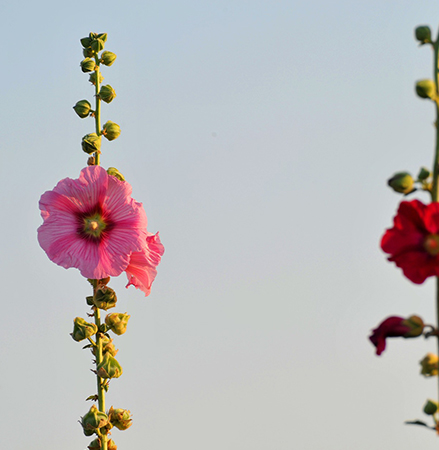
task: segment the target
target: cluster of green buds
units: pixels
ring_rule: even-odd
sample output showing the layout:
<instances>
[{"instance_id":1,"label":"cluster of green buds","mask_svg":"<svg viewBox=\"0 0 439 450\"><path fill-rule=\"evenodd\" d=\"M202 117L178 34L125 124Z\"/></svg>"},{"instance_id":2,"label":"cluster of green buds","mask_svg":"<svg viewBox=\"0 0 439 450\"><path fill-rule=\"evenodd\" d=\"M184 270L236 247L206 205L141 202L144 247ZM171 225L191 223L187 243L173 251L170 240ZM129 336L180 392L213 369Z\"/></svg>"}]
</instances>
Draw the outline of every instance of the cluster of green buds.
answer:
<instances>
[{"instance_id":1,"label":"cluster of green buds","mask_svg":"<svg viewBox=\"0 0 439 450\"><path fill-rule=\"evenodd\" d=\"M101 65L110 66L114 63L116 56L114 53L104 50L107 39L107 33L90 33L88 37L84 37L80 41L83 48L83 54L84 58L80 63L82 72L90 74L89 80L91 84L95 86L95 97L96 105L94 109L88 100L81 100L77 102L73 108L76 113L80 118L94 117L96 131L83 136L81 145L84 152L94 156L87 161L89 165L99 164L99 157L101 149L101 137L103 136L110 141L116 139L120 134L120 126L108 120L101 129L101 119L100 115L101 109L101 102L110 103L116 97L116 93L114 89L111 85L101 85L103 78L100 69Z\"/></svg>"},{"instance_id":2,"label":"cluster of green buds","mask_svg":"<svg viewBox=\"0 0 439 450\"><path fill-rule=\"evenodd\" d=\"M80 421L85 435L89 436L96 434L97 438L89 445L89 449L101 450L105 442L106 449L118 449L114 443L107 435L113 427L122 430L128 429L132 423L130 411L123 409L116 409L112 407L106 412L102 400L103 392L108 390L110 380L121 377L123 369L115 357L118 351L113 344L113 340L109 335L110 330L117 336L125 334L130 316L126 313L108 313L103 322L100 321L99 310L107 310L116 306L117 298L114 290L108 286L111 277L101 279L87 279L93 288L93 296L86 297L86 303L91 307L92 313L88 316L94 316L96 323L91 323L80 317L75 318L73 331L70 336L77 342L87 339L90 343L83 348L90 349L95 359L96 367L93 371L98 378L98 394L89 396L87 400L99 401L99 408L93 405ZM122 174L112 167L112 172L123 179Z\"/></svg>"},{"instance_id":3,"label":"cluster of green buds","mask_svg":"<svg viewBox=\"0 0 439 450\"><path fill-rule=\"evenodd\" d=\"M395 192L403 194L406 196L414 192L419 189L431 192L432 186L432 174L429 170L422 166L416 179L408 172L398 172L393 175L387 182L390 188L392 188Z\"/></svg>"},{"instance_id":4,"label":"cluster of green buds","mask_svg":"<svg viewBox=\"0 0 439 450\"><path fill-rule=\"evenodd\" d=\"M112 405L107 413L102 412L97 409L96 406L92 406L88 412L81 418L80 423L86 436L91 436L95 433L98 437L92 441L88 447L89 450L101 450L102 440L102 436L105 435L114 427L122 431L127 430L132 424L132 420L130 411L123 409L114 409ZM111 439L107 441L107 450L117 450L117 447Z\"/></svg>"}]
</instances>

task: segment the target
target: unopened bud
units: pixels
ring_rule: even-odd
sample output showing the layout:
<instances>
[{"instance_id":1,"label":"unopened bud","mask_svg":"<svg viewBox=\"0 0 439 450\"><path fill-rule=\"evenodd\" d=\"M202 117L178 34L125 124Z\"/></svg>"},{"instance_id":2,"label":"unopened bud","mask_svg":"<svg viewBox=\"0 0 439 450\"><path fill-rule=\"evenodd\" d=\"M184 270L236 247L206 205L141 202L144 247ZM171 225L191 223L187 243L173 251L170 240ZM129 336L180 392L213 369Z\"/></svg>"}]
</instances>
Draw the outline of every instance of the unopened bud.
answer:
<instances>
[{"instance_id":1,"label":"unopened bud","mask_svg":"<svg viewBox=\"0 0 439 450\"><path fill-rule=\"evenodd\" d=\"M432 400L428 399L424 407L424 413L428 415L433 415L437 412L438 408L438 403Z\"/></svg>"},{"instance_id":2,"label":"unopened bud","mask_svg":"<svg viewBox=\"0 0 439 450\"><path fill-rule=\"evenodd\" d=\"M93 85L96 85L96 72L92 72L90 75L89 80ZM100 71L99 73L99 78L98 76L99 85L104 79Z\"/></svg>"},{"instance_id":3,"label":"unopened bud","mask_svg":"<svg viewBox=\"0 0 439 450\"><path fill-rule=\"evenodd\" d=\"M125 179L123 175L117 169L113 167L109 167L107 170L107 173L110 175L115 177L121 181L125 181Z\"/></svg>"},{"instance_id":4,"label":"unopened bud","mask_svg":"<svg viewBox=\"0 0 439 450\"><path fill-rule=\"evenodd\" d=\"M132 425L132 421L130 411L122 409L114 409L112 406L108 412L108 418L112 425L122 431L128 429Z\"/></svg>"},{"instance_id":5,"label":"unopened bud","mask_svg":"<svg viewBox=\"0 0 439 450\"><path fill-rule=\"evenodd\" d=\"M102 362L97 366L97 375L102 378L106 379L117 378L121 376L123 372L122 368L116 359L107 352L104 354Z\"/></svg>"},{"instance_id":6,"label":"unopened bud","mask_svg":"<svg viewBox=\"0 0 439 450\"><path fill-rule=\"evenodd\" d=\"M109 121L108 121L104 124L103 128L102 133L110 142L120 136L121 130L119 125L113 122Z\"/></svg>"},{"instance_id":7,"label":"unopened bud","mask_svg":"<svg viewBox=\"0 0 439 450\"><path fill-rule=\"evenodd\" d=\"M101 63L107 66L111 66L114 62L117 56L113 53L109 51L104 51L101 56Z\"/></svg>"},{"instance_id":8,"label":"unopened bud","mask_svg":"<svg viewBox=\"0 0 439 450\"><path fill-rule=\"evenodd\" d=\"M415 30L415 36L418 41L422 44L430 43L431 41L431 30L429 26L418 26Z\"/></svg>"},{"instance_id":9,"label":"unopened bud","mask_svg":"<svg viewBox=\"0 0 439 450\"><path fill-rule=\"evenodd\" d=\"M88 447L89 450L101 450L101 442L99 438L97 438L93 440Z\"/></svg>"},{"instance_id":10,"label":"unopened bud","mask_svg":"<svg viewBox=\"0 0 439 450\"><path fill-rule=\"evenodd\" d=\"M97 38L101 39L104 43L107 41L107 33L101 33L97 35Z\"/></svg>"},{"instance_id":11,"label":"unopened bud","mask_svg":"<svg viewBox=\"0 0 439 450\"><path fill-rule=\"evenodd\" d=\"M420 98L427 99L432 99L432 100L436 98L436 86L433 80L427 79L423 80L421 80L416 83L415 88L417 94Z\"/></svg>"},{"instance_id":12,"label":"unopened bud","mask_svg":"<svg viewBox=\"0 0 439 450\"><path fill-rule=\"evenodd\" d=\"M91 44L91 49L95 52L97 53L103 50L105 43L102 39L98 38L97 38L93 40Z\"/></svg>"},{"instance_id":13,"label":"unopened bud","mask_svg":"<svg viewBox=\"0 0 439 450\"><path fill-rule=\"evenodd\" d=\"M391 177L388 181L388 185L396 192L400 193L407 194L413 191L414 185L414 180L410 173L406 172L398 172Z\"/></svg>"},{"instance_id":14,"label":"unopened bud","mask_svg":"<svg viewBox=\"0 0 439 450\"><path fill-rule=\"evenodd\" d=\"M80 39L81 45L85 48L89 48L91 45L91 41L90 37L87 37Z\"/></svg>"},{"instance_id":15,"label":"unopened bud","mask_svg":"<svg viewBox=\"0 0 439 450\"><path fill-rule=\"evenodd\" d=\"M100 286L96 291L93 301L94 304L97 308L107 310L115 306L117 301L117 297L115 291L107 286Z\"/></svg>"},{"instance_id":16,"label":"unopened bud","mask_svg":"<svg viewBox=\"0 0 439 450\"><path fill-rule=\"evenodd\" d=\"M83 428L84 433L86 436L90 436L94 433L99 429L107 425L109 421L107 415L103 412L99 411L96 406L93 405L90 409L89 412L82 417L80 422Z\"/></svg>"},{"instance_id":17,"label":"unopened bud","mask_svg":"<svg viewBox=\"0 0 439 450\"><path fill-rule=\"evenodd\" d=\"M420 336L423 332L424 328L424 322L419 316L413 315L406 319L401 324L410 328L410 331L404 335L405 338L409 338L416 337Z\"/></svg>"},{"instance_id":18,"label":"unopened bud","mask_svg":"<svg viewBox=\"0 0 439 450\"><path fill-rule=\"evenodd\" d=\"M86 322L83 318L77 317L74 320L74 327L73 331L71 335L74 340L78 342L90 337L94 335L98 331L96 324Z\"/></svg>"},{"instance_id":19,"label":"unopened bud","mask_svg":"<svg viewBox=\"0 0 439 450\"><path fill-rule=\"evenodd\" d=\"M95 133L91 133L86 135L82 138L82 140L81 145L84 152L89 154L100 151L101 143L101 137L99 136Z\"/></svg>"},{"instance_id":20,"label":"unopened bud","mask_svg":"<svg viewBox=\"0 0 439 450\"><path fill-rule=\"evenodd\" d=\"M101 450L101 442L99 438L96 438L95 440L91 442L91 443L88 447L89 450ZM112 439L109 439L107 442L107 450L117 450L117 446L116 445Z\"/></svg>"},{"instance_id":21,"label":"unopened bud","mask_svg":"<svg viewBox=\"0 0 439 450\"><path fill-rule=\"evenodd\" d=\"M423 167L421 167L421 168L418 175L418 180L423 181L430 177L431 176L431 172L427 169Z\"/></svg>"},{"instance_id":22,"label":"unopened bud","mask_svg":"<svg viewBox=\"0 0 439 450\"><path fill-rule=\"evenodd\" d=\"M88 57L86 58L80 63L81 69L84 73L90 72L94 71L96 64L94 60Z\"/></svg>"},{"instance_id":23,"label":"unopened bud","mask_svg":"<svg viewBox=\"0 0 439 450\"><path fill-rule=\"evenodd\" d=\"M439 372L438 370L439 368L439 363L438 365L439 360L438 356L432 353L428 353L420 362L421 368L421 375L423 375L426 377L437 376Z\"/></svg>"},{"instance_id":24,"label":"unopened bud","mask_svg":"<svg viewBox=\"0 0 439 450\"><path fill-rule=\"evenodd\" d=\"M115 90L109 85L104 85L106 86L102 86L100 90L98 95L100 99L107 103L110 103L116 96Z\"/></svg>"},{"instance_id":25,"label":"unopened bud","mask_svg":"<svg viewBox=\"0 0 439 450\"><path fill-rule=\"evenodd\" d=\"M80 118L84 118L88 116L90 114L91 108L91 104L86 100L82 100L77 102L73 108L77 114Z\"/></svg>"},{"instance_id":26,"label":"unopened bud","mask_svg":"<svg viewBox=\"0 0 439 450\"><path fill-rule=\"evenodd\" d=\"M118 313L111 313L106 316L105 322L109 329L119 336L125 333L130 315L126 314Z\"/></svg>"},{"instance_id":27,"label":"unopened bud","mask_svg":"<svg viewBox=\"0 0 439 450\"><path fill-rule=\"evenodd\" d=\"M118 352L113 343L113 339L111 339L107 336L106 335L102 335L101 340L102 346L102 350L103 354L108 353L112 356L116 356ZM91 350L93 355L96 356L96 349L93 347Z\"/></svg>"},{"instance_id":28,"label":"unopened bud","mask_svg":"<svg viewBox=\"0 0 439 450\"><path fill-rule=\"evenodd\" d=\"M94 57L95 53L91 48L84 48L83 51L83 56L86 58L90 58Z\"/></svg>"}]
</instances>

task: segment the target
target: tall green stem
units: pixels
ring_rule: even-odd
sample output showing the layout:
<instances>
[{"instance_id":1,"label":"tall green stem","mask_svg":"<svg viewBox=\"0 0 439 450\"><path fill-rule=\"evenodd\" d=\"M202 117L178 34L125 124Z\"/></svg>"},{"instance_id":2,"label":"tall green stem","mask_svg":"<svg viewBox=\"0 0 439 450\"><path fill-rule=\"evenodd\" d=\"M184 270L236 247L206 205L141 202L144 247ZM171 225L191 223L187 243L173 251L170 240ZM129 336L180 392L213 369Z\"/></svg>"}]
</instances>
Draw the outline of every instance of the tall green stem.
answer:
<instances>
[{"instance_id":1,"label":"tall green stem","mask_svg":"<svg viewBox=\"0 0 439 450\"><path fill-rule=\"evenodd\" d=\"M98 402L99 410L105 413L105 395L104 382L102 378L97 375L97 382ZM103 357L102 344L102 339L100 331L96 335L96 367L102 362ZM100 315L100 309L96 307L94 315L95 319L95 323L99 330L101 324ZM101 450L107 450L107 435L102 434L100 437L101 441Z\"/></svg>"},{"instance_id":2,"label":"tall green stem","mask_svg":"<svg viewBox=\"0 0 439 450\"><path fill-rule=\"evenodd\" d=\"M101 122L100 113L101 101L98 95L100 90L100 69L98 56L95 56L96 65L95 72L96 77L95 90L95 100L96 98L95 115L96 133L99 137L101 134ZM100 165L100 152L96 152L94 155L95 159L95 165Z\"/></svg>"}]
</instances>

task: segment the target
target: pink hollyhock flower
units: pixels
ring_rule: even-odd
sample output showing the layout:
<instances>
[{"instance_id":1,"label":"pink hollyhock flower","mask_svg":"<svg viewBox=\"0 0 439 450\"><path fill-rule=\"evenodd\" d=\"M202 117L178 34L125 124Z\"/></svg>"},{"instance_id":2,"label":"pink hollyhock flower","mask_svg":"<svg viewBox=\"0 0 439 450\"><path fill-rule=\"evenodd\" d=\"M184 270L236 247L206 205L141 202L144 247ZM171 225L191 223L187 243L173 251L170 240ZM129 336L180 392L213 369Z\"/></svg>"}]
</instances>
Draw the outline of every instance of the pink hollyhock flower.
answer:
<instances>
[{"instance_id":1,"label":"pink hollyhock flower","mask_svg":"<svg viewBox=\"0 0 439 450\"><path fill-rule=\"evenodd\" d=\"M39 205L44 223L38 228L38 241L51 260L64 268L77 267L83 276L92 279L99 279L118 275L127 268L132 252L142 252L148 235L146 230L147 220L142 204L131 198L131 185L107 174L106 170L99 166L89 166L82 170L78 179L67 178L60 181L52 191L45 192L41 197Z\"/></svg>"},{"instance_id":2,"label":"pink hollyhock flower","mask_svg":"<svg viewBox=\"0 0 439 450\"><path fill-rule=\"evenodd\" d=\"M391 316L384 320L376 329L372 330L372 334L369 338L372 343L376 348L376 354L380 356L386 347L386 338L391 337L398 337L411 338L420 336L423 332L424 324L421 318L417 316L411 316L407 319L396 316Z\"/></svg>"},{"instance_id":3,"label":"pink hollyhock flower","mask_svg":"<svg viewBox=\"0 0 439 450\"><path fill-rule=\"evenodd\" d=\"M157 273L156 267L159 263L164 252L164 248L160 241L159 233L156 234L148 233L145 244L140 252L133 252L131 255L129 265L125 270L129 281L126 286L127 288L132 285L141 290L148 296L150 292L152 283Z\"/></svg>"},{"instance_id":4,"label":"pink hollyhock flower","mask_svg":"<svg viewBox=\"0 0 439 450\"><path fill-rule=\"evenodd\" d=\"M383 251L392 255L387 259L393 262L402 269L403 273L408 279L417 284L423 283L425 279L431 276L439 276L439 203L431 203L426 205L416 199L410 202L402 201L394 219L394 226L386 231L381 241L381 247Z\"/></svg>"}]
</instances>

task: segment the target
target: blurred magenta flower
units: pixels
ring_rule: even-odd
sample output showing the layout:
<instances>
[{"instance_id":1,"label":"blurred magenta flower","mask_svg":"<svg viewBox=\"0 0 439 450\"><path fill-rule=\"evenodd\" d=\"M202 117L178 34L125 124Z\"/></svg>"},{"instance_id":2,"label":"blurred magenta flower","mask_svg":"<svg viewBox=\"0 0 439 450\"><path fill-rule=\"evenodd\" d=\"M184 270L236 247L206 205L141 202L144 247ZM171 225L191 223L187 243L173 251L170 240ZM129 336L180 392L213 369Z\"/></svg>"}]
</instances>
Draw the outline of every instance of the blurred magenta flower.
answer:
<instances>
[{"instance_id":1,"label":"blurred magenta flower","mask_svg":"<svg viewBox=\"0 0 439 450\"><path fill-rule=\"evenodd\" d=\"M391 337L401 337L408 338L420 336L423 332L424 324L421 318L417 316L411 316L407 319L396 316L387 317L376 329L372 330L372 334L369 338L372 343L376 348L376 354L379 355L386 349L386 338Z\"/></svg>"},{"instance_id":2,"label":"blurred magenta flower","mask_svg":"<svg viewBox=\"0 0 439 450\"><path fill-rule=\"evenodd\" d=\"M110 276L117 276L127 269L133 252L143 252L148 238L146 215L142 205L131 198L132 189L130 184L107 174L106 170L99 166L89 166L82 170L78 179L65 178L58 183L52 191L45 192L41 197L39 205L44 223L38 228L38 242L51 260L64 268L77 267L83 276L92 279L101 279Z\"/></svg>"}]
</instances>

